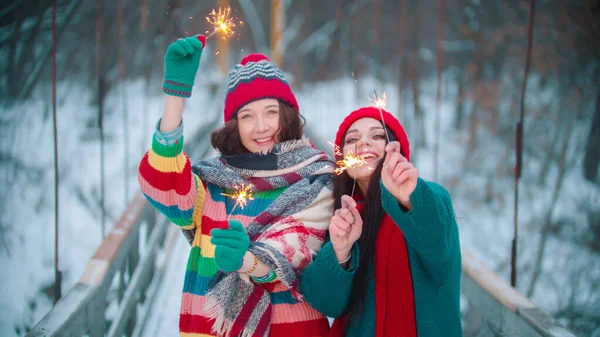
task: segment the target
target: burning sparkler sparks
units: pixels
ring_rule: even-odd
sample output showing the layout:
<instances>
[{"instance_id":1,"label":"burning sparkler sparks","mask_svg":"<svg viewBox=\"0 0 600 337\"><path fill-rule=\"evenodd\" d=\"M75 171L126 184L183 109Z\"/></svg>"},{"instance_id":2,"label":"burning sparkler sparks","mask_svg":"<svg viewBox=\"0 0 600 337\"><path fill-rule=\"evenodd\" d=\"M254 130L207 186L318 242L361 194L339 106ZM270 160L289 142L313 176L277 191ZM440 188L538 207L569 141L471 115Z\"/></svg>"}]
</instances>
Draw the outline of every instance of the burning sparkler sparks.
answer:
<instances>
[{"instance_id":1,"label":"burning sparkler sparks","mask_svg":"<svg viewBox=\"0 0 600 337\"><path fill-rule=\"evenodd\" d=\"M336 158L342 157L342 159L336 161L336 167L334 171L335 174L338 175L342 174L347 169L351 168L355 169L367 164L367 161L361 156L353 153L349 151L347 153L343 154L338 146L330 142L328 142L334 146L334 153Z\"/></svg>"},{"instance_id":2,"label":"burning sparkler sparks","mask_svg":"<svg viewBox=\"0 0 600 337\"><path fill-rule=\"evenodd\" d=\"M238 205L242 210L246 206L249 200L254 200L252 191L253 185L251 184L246 185L244 184L234 186L234 191L230 194L222 193L223 196L229 197L235 200L235 204L229 215L227 217L227 221L229 218Z\"/></svg>"},{"instance_id":3,"label":"burning sparkler sparks","mask_svg":"<svg viewBox=\"0 0 600 337\"><path fill-rule=\"evenodd\" d=\"M372 106L378 109L380 113L381 120L383 124L387 142L389 143L390 141L389 135L387 129L382 111L386 107L387 101L387 97L384 91L382 98L378 97L377 93L374 89L374 95L373 99L369 98L369 99L372 103Z\"/></svg>"},{"instance_id":4,"label":"burning sparkler sparks","mask_svg":"<svg viewBox=\"0 0 600 337\"><path fill-rule=\"evenodd\" d=\"M224 8L219 8L218 11L213 10L206 18L207 22L214 27L214 31L209 35L208 34L207 39L218 32L221 34L223 39L231 38L235 33L234 29L235 27L234 18L231 17L231 8L228 6Z\"/></svg>"},{"instance_id":5,"label":"burning sparkler sparks","mask_svg":"<svg viewBox=\"0 0 600 337\"><path fill-rule=\"evenodd\" d=\"M363 166L368 164L366 160L360 155L358 155L358 143L355 144L354 154L350 150L344 154L341 150L340 147L330 142L328 143L334 146L334 153L336 158L343 158L336 161L336 167L334 170L334 174L339 175L341 174L349 168L356 169ZM356 184L356 175L355 175L352 189L351 196L353 195L355 190ZM371 168L367 166L370 170Z\"/></svg>"},{"instance_id":6,"label":"burning sparkler sparks","mask_svg":"<svg viewBox=\"0 0 600 337\"><path fill-rule=\"evenodd\" d=\"M375 90L374 91L374 96L372 100L370 97L370 101L373 102L373 106L380 109L385 109L385 108L387 104L387 97L384 91L382 97L378 97L378 96Z\"/></svg>"}]
</instances>

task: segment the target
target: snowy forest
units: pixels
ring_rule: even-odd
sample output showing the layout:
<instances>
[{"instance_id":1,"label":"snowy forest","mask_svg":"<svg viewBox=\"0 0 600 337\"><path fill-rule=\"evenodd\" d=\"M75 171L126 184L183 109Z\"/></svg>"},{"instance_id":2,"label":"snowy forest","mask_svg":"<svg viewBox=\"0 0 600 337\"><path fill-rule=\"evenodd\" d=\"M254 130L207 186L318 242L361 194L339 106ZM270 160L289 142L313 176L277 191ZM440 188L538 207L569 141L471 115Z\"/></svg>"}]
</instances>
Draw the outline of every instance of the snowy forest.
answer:
<instances>
[{"instance_id":1,"label":"snowy forest","mask_svg":"<svg viewBox=\"0 0 600 337\"><path fill-rule=\"evenodd\" d=\"M343 117L354 109L367 104L374 91L388 95L387 109L402 121L411 140L413 162L425 179L439 182L450 191L459 225L461 243L507 282L511 280L511 245L517 222L516 289L579 336L600 336L600 19L600 0L537 0L531 22L531 1L521 0L375 0L283 1L280 54L273 54L272 0L210 1L172 0L11 0L0 8L0 182L0 267L5 275L0 292L0 336L24 336L53 306L55 295L55 222L60 230L58 252L63 294L75 284L100 241L137 190L136 169L162 111L163 56L168 45L180 37L211 33L205 17L214 8L229 4L236 19L236 34L225 43L216 36L208 40L192 96L185 111L186 133L222 112L227 70L250 52L262 52L279 62L297 96L307 127L323 138L332 140ZM519 145L523 149L518 203L515 207L515 177ZM55 173L58 177L59 217L55 211ZM53 88L56 88L56 137L54 133ZM522 121L522 137L517 141L517 124ZM57 140L58 172L55 168L55 136ZM56 63L55 78L50 64ZM57 42L53 53L53 31ZM53 26L53 2L56 8Z\"/></svg>"}]
</instances>

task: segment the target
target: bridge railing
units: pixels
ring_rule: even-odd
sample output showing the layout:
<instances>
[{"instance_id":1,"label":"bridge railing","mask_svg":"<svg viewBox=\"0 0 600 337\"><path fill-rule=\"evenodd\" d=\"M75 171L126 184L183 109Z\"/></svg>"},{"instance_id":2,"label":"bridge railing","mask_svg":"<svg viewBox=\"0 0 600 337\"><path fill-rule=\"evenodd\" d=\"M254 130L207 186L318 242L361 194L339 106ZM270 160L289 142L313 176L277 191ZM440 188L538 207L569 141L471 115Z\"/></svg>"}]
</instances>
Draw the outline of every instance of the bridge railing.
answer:
<instances>
[{"instance_id":1,"label":"bridge railing","mask_svg":"<svg viewBox=\"0 0 600 337\"><path fill-rule=\"evenodd\" d=\"M160 247L167 225L166 221L157 221L156 212L140 193L137 193L133 200L128 206L119 220L108 234L91 259L79 281L28 334L28 336L114 336L131 335L136 324L138 305L144 303L148 287L154 276L153 270L156 254Z\"/></svg>"},{"instance_id":2,"label":"bridge railing","mask_svg":"<svg viewBox=\"0 0 600 337\"><path fill-rule=\"evenodd\" d=\"M133 335L138 321L144 321L152 298L162 279L162 269L156 267L157 256L163 245L167 228L169 223L163 216L158 214L141 193L137 192L133 199L93 255L80 279L34 327L27 335L28 337L101 336L117 337ZM218 118L196 131L188 143L196 145L193 157L186 149L192 158L203 158L212 150L207 136L217 123Z\"/></svg>"},{"instance_id":3,"label":"bridge railing","mask_svg":"<svg viewBox=\"0 0 600 337\"><path fill-rule=\"evenodd\" d=\"M463 267L461 283L461 293L467 298L468 306L463 327L464 337L487 336L502 336L519 337L523 336L548 337L572 337L576 336L553 317L539 308L529 299L512 287L484 265L467 250L463 247L462 251L463 261Z\"/></svg>"}]
</instances>

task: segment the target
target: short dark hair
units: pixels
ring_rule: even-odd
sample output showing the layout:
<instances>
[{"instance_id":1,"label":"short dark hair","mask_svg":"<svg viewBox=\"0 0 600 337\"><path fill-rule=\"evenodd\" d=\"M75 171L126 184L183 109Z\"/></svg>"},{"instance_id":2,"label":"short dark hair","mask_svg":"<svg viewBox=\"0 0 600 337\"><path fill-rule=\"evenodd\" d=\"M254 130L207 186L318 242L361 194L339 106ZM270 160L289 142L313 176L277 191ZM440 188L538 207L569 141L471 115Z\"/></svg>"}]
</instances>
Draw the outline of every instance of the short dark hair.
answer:
<instances>
[{"instance_id":1,"label":"short dark hair","mask_svg":"<svg viewBox=\"0 0 600 337\"><path fill-rule=\"evenodd\" d=\"M213 131L211 135L211 145L223 155L233 155L249 153L242 143L239 134L237 124L237 114L220 128ZM299 139L302 137L305 120L303 116L299 114L297 110L286 103L279 100L279 142Z\"/></svg>"}]
</instances>

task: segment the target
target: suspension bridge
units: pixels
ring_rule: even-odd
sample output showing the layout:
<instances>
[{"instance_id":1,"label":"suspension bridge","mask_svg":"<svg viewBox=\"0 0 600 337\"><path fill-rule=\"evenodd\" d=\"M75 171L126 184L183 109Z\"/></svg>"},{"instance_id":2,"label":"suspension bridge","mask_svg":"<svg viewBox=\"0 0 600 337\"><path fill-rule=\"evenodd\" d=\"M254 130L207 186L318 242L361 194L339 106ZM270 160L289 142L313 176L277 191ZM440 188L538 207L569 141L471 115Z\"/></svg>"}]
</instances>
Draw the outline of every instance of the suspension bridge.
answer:
<instances>
[{"instance_id":1,"label":"suspension bridge","mask_svg":"<svg viewBox=\"0 0 600 337\"><path fill-rule=\"evenodd\" d=\"M172 225L146 201L142 194L138 191L95 251L78 282L64 294L51 310L28 332L27 337L82 336L100 337L143 336L172 336L177 334L178 310L186 260L188 244L176 226ZM566 337L574 335L559 322L489 269L467 249L462 247L463 262L461 292L463 302L463 332L466 337L485 336L523 336ZM198 159L214 155L208 139L211 130L218 126L220 119L216 117L213 122L205 124L196 131L191 139L186 141L185 151L191 158ZM317 147L326 151L330 148L323 136L307 131L307 136L312 139ZM282 11L282 5L272 11L275 29L281 30L281 21L276 18ZM437 76L438 84L436 114L439 114L441 71L440 65ZM273 46L275 61L281 59L280 44L275 40ZM55 68L56 40L53 39L53 81L56 82ZM440 17L439 44L443 39L443 10ZM522 122L524 107L521 105L521 121L518 125L517 137L522 136ZM521 169L520 151L517 151L517 172ZM225 55L227 46L219 41L221 50ZM53 94L53 109L56 116L55 88ZM443 53L438 54L438 63L443 63ZM98 72L102 73L102 64L98 63ZM516 192L518 198L518 177L517 173ZM125 69L121 68L121 76L125 77ZM532 1L531 16L536 2ZM57 30L53 16L53 31ZM529 54L525 76L529 67ZM188 144L201 144L192 148ZM511 278L514 285L514 272ZM220 68L227 69L223 63Z\"/></svg>"}]
</instances>

